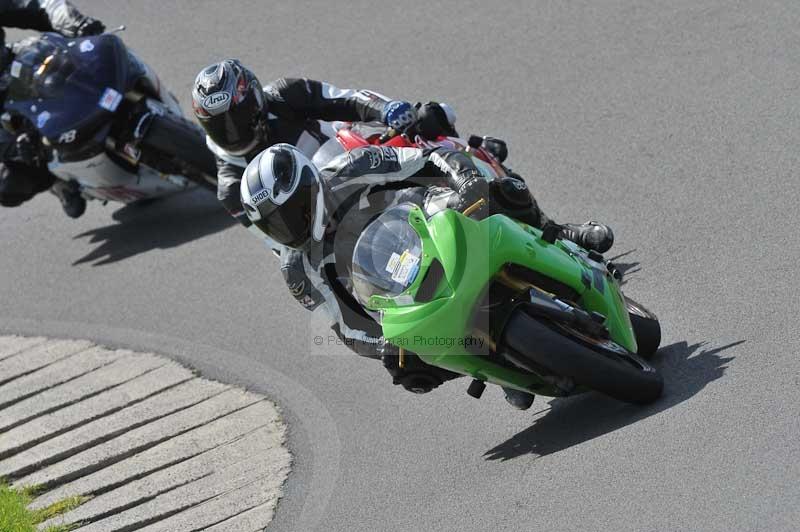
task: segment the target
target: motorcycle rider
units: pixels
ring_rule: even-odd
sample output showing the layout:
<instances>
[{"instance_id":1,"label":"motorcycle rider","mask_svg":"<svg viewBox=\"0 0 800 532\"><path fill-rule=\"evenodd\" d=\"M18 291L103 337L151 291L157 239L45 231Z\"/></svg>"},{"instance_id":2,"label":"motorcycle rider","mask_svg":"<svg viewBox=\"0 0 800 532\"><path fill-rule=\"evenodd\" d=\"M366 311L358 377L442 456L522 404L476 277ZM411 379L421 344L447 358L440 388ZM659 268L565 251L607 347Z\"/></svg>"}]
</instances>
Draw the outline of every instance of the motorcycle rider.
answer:
<instances>
[{"instance_id":1,"label":"motorcycle rider","mask_svg":"<svg viewBox=\"0 0 800 532\"><path fill-rule=\"evenodd\" d=\"M38 140L34 127L20 134L17 127L9 127L9 117L3 116L3 127L0 131L0 205L8 207L17 206L53 185L54 177L45 167L37 162L37 150ZM42 32L55 31L67 37L78 37L101 34L106 27L98 20L84 15L67 0L0 0L0 16L2 26L37 30ZM5 32L0 26L0 107L2 107L11 74L8 70L13 61L14 53L12 46L5 46ZM83 212L85 201L78 195L58 195L66 212L71 216Z\"/></svg>"},{"instance_id":2,"label":"motorcycle rider","mask_svg":"<svg viewBox=\"0 0 800 532\"><path fill-rule=\"evenodd\" d=\"M362 356L382 358L395 383L418 393L429 391L457 374L425 364L414 354L406 354L405 368L399 368L396 348L383 342L380 326L350 293L351 260L356 242L366 226L388 208L406 202L418 204L430 215L446 207L462 211L482 199L487 202L474 213L479 217L501 212L540 229L550 221L539 208L523 180L515 176L486 181L468 155L462 152L440 148L431 150L370 146L359 148L334 158L320 172L299 149L287 144L277 144L258 154L248 165L241 182L241 201L247 217L254 227L280 244L281 270L292 295L308 310L322 309L330 318L334 332L351 349ZM608 226L591 222L586 224L562 226L561 237L571 239L588 248L604 253L613 244L613 234ZM505 398L515 407L526 410L533 401L533 394L507 389Z\"/></svg>"},{"instance_id":3,"label":"motorcycle rider","mask_svg":"<svg viewBox=\"0 0 800 532\"><path fill-rule=\"evenodd\" d=\"M446 104L428 103L419 110L405 101L391 100L373 91L341 89L325 82L308 79L281 78L263 87L254 73L236 59L228 59L208 66L199 72L195 79L192 95L194 114L207 133L207 145L217 158L218 170L218 198L231 215L246 227L251 225L240 204L239 184L245 168L252 159L267 147L280 143L291 144L309 158L334 135L328 121L379 121L399 131L413 124L423 124L423 134L435 136L439 134L456 135L454 127L455 115Z\"/></svg>"}]
</instances>

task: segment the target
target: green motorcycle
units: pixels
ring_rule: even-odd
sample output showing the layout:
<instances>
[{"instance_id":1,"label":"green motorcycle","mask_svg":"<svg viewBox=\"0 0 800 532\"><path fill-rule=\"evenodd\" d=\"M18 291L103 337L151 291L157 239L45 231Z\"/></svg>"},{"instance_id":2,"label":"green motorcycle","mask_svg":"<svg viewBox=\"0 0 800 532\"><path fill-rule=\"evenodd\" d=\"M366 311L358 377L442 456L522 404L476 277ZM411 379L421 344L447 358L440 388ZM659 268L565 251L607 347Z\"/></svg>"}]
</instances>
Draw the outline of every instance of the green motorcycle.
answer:
<instances>
[{"instance_id":1,"label":"green motorcycle","mask_svg":"<svg viewBox=\"0 0 800 532\"><path fill-rule=\"evenodd\" d=\"M660 340L659 320L642 306L623 296L620 286L621 275L597 253L557 238L560 227L553 224L540 230L498 214L479 221L449 209L429 217L416 205L404 204L385 211L362 232L353 253L352 281L356 298L380 321L386 341L399 348L400 364L412 352L425 363L473 378L467 393L479 398L487 382L543 396L566 396L592 389L626 402L644 404L655 400L662 394L662 376L645 360L657 350Z\"/></svg>"}]
</instances>

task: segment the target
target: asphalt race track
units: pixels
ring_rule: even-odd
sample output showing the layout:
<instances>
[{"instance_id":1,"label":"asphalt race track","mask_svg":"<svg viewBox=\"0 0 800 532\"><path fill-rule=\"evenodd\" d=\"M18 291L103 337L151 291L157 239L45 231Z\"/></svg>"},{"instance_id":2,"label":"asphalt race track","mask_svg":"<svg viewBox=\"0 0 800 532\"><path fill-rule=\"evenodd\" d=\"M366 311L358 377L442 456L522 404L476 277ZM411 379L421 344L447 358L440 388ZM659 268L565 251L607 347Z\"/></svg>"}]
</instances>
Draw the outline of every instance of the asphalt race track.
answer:
<instances>
[{"instance_id":1,"label":"asphalt race track","mask_svg":"<svg viewBox=\"0 0 800 532\"><path fill-rule=\"evenodd\" d=\"M415 530L790 531L800 523L800 350L797 339L800 202L800 5L795 2L652 1L488 2L312 2L107 0L76 3L111 26L127 24L123 39L150 63L188 109L190 85L197 71L214 59L236 55L267 80L284 75L321 78L346 87L363 87L412 100L446 100L458 110L460 132L501 135L509 142L512 167L526 177L546 212L561 221L601 220L612 225L618 238L612 253L627 270L626 292L659 314L665 333L656 361L667 382L663 399L647 408L633 407L593 394L552 402L540 397L529 412L513 411L493 388L479 402L466 395L467 380L454 381L423 397L393 387L380 364L350 356L345 347L314 348L314 335L327 335L323 324L312 323L286 290L274 259L249 233L233 226L212 196L199 191L137 207L92 204L80 220L66 219L54 197L46 193L21 208L0 211L0 333L89 338L110 345L164 353L201 370L207 376L267 394L283 408L295 461L272 530Z\"/></svg>"}]
</instances>

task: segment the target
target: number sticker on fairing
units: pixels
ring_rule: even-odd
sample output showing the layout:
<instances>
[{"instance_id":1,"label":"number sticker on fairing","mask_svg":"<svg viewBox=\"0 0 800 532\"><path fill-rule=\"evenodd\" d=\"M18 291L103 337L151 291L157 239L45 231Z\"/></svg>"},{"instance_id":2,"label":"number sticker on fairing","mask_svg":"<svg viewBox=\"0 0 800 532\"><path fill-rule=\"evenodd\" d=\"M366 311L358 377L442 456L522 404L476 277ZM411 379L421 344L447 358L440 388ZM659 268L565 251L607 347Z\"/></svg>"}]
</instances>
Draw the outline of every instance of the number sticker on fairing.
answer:
<instances>
[{"instance_id":1,"label":"number sticker on fairing","mask_svg":"<svg viewBox=\"0 0 800 532\"><path fill-rule=\"evenodd\" d=\"M111 88L106 88L98 104L102 108L112 112L115 112L122 100L122 94Z\"/></svg>"},{"instance_id":2,"label":"number sticker on fairing","mask_svg":"<svg viewBox=\"0 0 800 532\"><path fill-rule=\"evenodd\" d=\"M386 271L391 274L392 280L407 287L413 280L419 268L419 257L412 254L409 250L405 250L401 255L394 253L391 256L386 267Z\"/></svg>"},{"instance_id":3,"label":"number sticker on fairing","mask_svg":"<svg viewBox=\"0 0 800 532\"><path fill-rule=\"evenodd\" d=\"M61 144L67 144L71 143L75 141L78 132L74 129L66 132L62 134L59 138L58 142Z\"/></svg>"}]
</instances>

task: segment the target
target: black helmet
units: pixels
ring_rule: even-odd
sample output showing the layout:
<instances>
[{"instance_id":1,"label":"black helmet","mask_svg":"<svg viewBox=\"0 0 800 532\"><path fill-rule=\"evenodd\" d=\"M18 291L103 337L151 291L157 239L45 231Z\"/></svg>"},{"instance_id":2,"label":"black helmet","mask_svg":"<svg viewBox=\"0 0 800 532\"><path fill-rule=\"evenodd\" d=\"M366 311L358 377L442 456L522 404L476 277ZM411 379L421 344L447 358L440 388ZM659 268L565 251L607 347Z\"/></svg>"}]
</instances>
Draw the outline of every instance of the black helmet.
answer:
<instances>
[{"instance_id":1,"label":"black helmet","mask_svg":"<svg viewBox=\"0 0 800 532\"><path fill-rule=\"evenodd\" d=\"M296 248L301 247L312 235L314 225L321 226L324 208L320 192L319 174L312 162L296 148L288 144L276 144L257 155L248 165L241 181L241 202L250 221L265 234L279 243Z\"/></svg>"},{"instance_id":2,"label":"black helmet","mask_svg":"<svg viewBox=\"0 0 800 532\"><path fill-rule=\"evenodd\" d=\"M219 63L208 66L197 75L192 93L194 114L212 140L224 150L234 155L243 155L255 149L262 139L261 125L265 112L265 102L260 82L252 72L235 59L228 59Z\"/></svg>"}]
</instances>

